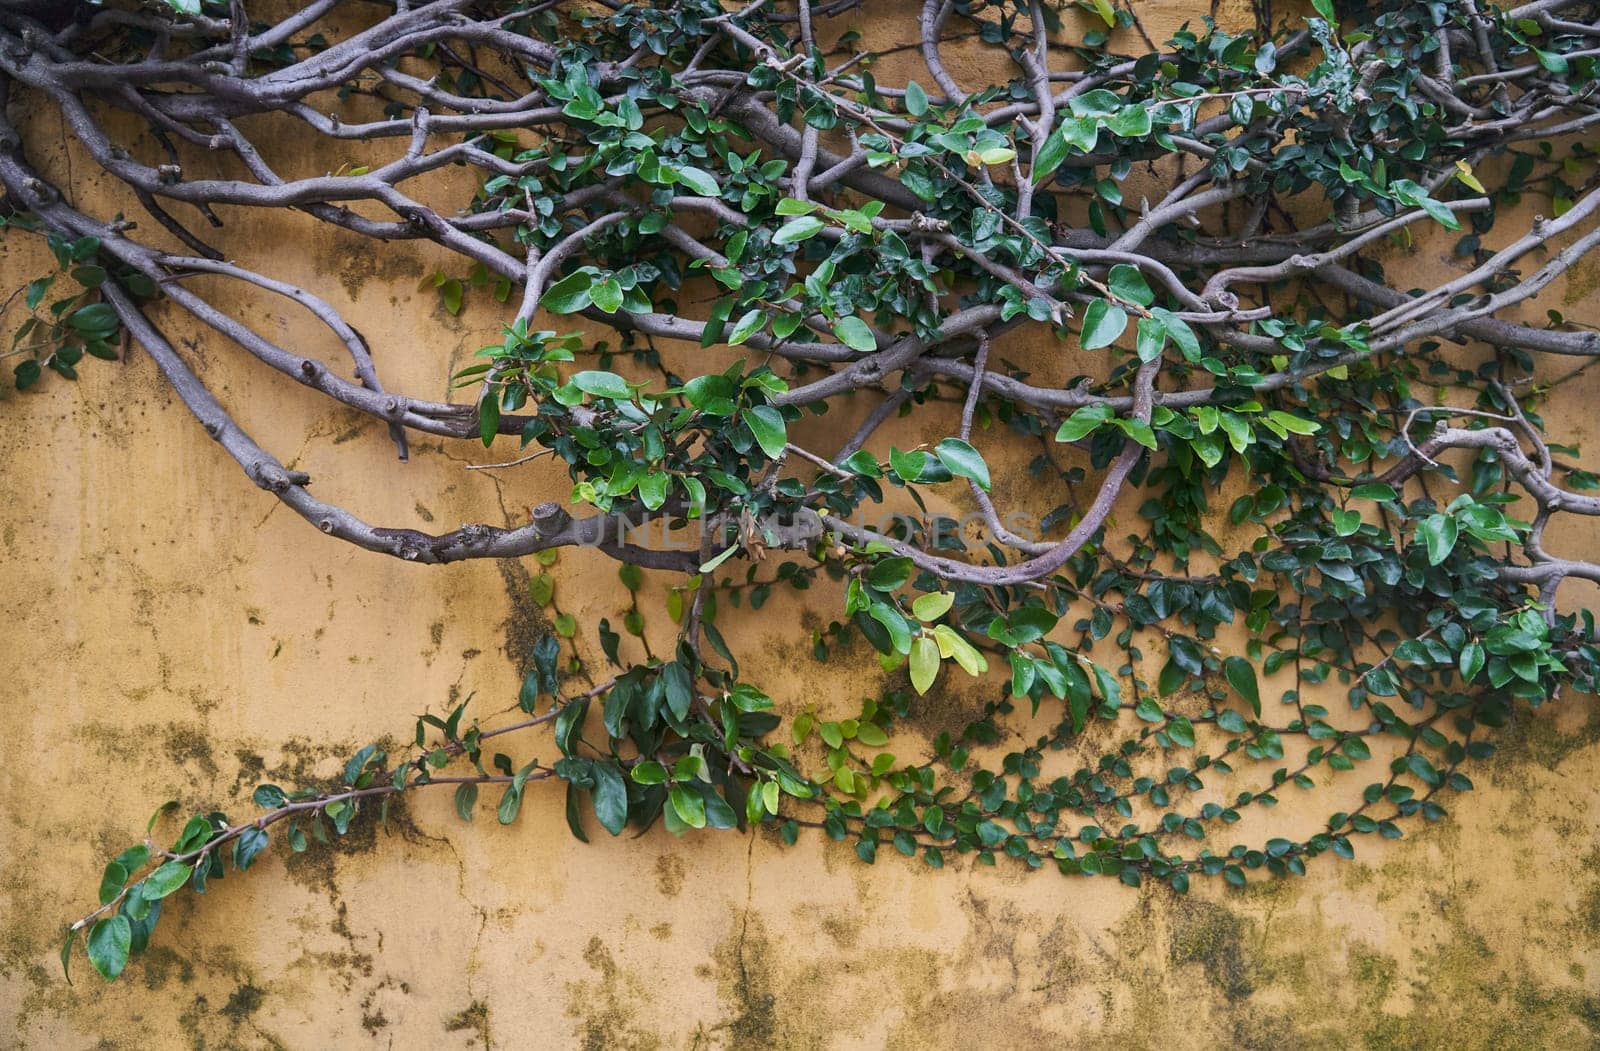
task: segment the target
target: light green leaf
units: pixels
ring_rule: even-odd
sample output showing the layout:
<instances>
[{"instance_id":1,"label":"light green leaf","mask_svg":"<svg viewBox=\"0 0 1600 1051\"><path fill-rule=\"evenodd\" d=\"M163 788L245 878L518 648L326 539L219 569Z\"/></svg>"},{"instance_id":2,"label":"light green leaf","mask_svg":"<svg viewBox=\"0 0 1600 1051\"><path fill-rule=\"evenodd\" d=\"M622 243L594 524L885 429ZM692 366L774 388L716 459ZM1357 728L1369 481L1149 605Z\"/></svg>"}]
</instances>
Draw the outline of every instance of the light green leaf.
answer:
<instances>
[{"instance_id":1,"label":"light green leaf","mask_svg":"<svg viewBox=\"0 0 1600 1051\"><path fill-rule=\"evenodd\" d=\"M1291 433L1302 435L1309 435L1317 433L1321 428L1321 424L1315 421L1305 419L1296 415L1278 410L1272 410L1267 414L1268 418Z\"/></svg>"},{"instance_id":2,"label":"light green leaf","mask_svg":"<svg viewBox=\"0 0 1600 1051\"><path fill-rule=\"evenodd\" d=\"M821 219L808 215L795 218L777 230L772 239L773 244L788 245L804 241L822 230L825 225Z\"/></svg>"},{"instance_id":3,"label":"light green leaf","mask_svg":"<svg viewBox=\"0 0 1600 1051\"><path fill-rule=\"evenodd\" d=\"M679 820L688 827L697 829L704 828L706 824L706 811L704 799L696 791L681 785L675 785L670 791L669 797L672 808Z\"/></svg>"},{"instance_id":4,"label":"light green leaf","mask_svg":"<svg viewBox=\"0 0 1600 1051\"><path fill-rule=\"evenodd\" d=\"M838 318L832 325L833 332L841 341L851 348L864 353L875 351L877 347L876 341L868 325L855 315Z\"/></svg>"},{"instance_id":5,"label":"light green leaf","mask_svg":"<svg viewBox=\"0 0 1600 1051\"><path fill-rule=\"evenodd\" d=\"M909 661L909 669L911 684L919 695L925 694L937 678L941 658L938 644L929 636L919 636L912 643Z\"/></svg>"},{"instance_id":6,"label":"light green leaf","mask_svg":"<svg viewBox=\"0 0 1600 1051\"><path fill-rule=\"evenodd\" d=\"M986 672L988 667L986 658L959 633L946 624L939 624L934 627L935 641L941 655L953 658L969 675L977 676Z\"/></svg>"},{"instance_id":7,"label":"light green leaf","mask_svg":"<svg viewBox=\"0 0 1600 1051\"><path fill-rule=\"evenodd\" d=\"M627 383L620 375L606 371L585 370L572 375L570 382L581 391L594 396L626 401L631 400L631 392Z\"/></svg>"},{"instance_id":8,"label":"light green leaf","mask_svg":"<svg viewBox=\"0 0 1600 1051\"><path fill-rule=\"evenodd\" d=\"M739 545L735 543L710 560L704 563L699 567L698 572L704 574L712 572L735 553L739 549Z\"/></svg>"},{"instance_id":9,"label":"light green leaf","mask_svg":"<svg viewBox=\"0 0 1600 1051\"><path fill-rule=\"evenodd\" d=\"M1114 416L1114 410L1104 403L1082 407L1074 411L1059 427L1055 437L1058 442L1074 442L1082 439Z\"/></svg>"},{"instance_id":10,"label":"light green leaf","mask_svg":"<svg viewBox=\"0 0 1600 1051\"><path fill-rule=\"evenodd\" d=\"M676 169L679 182L700 196L714 197L720 196L721 189L715 178L709 173L701 169L693 167L684 167Z\"/></svg>"},{"instance_id":11,"label":"light green leaf","mask_svg":"<svg viewBox=\"0 0 1600 1051\"><path fill-rule=\"evenodd\" d=\"M912 604L913 613L920 620L926 622L933 622L946 613L952 607L955 596L953 592L921 594Z\"/></svg>"},{"instance_id":12,"label":"light green leaf","mask_svg":"<svg viewBox=\"0 0 1600 1051\"><path fill-rule=\"evenodd\" d=\"M1105 300L1098 299L1089 304L1084 314L1080 342L1082 349L1088 351L1102 348L1115 342L1127 326L1127 315L1121 308L1114 306Z\"/></svg>"}]
</instances>

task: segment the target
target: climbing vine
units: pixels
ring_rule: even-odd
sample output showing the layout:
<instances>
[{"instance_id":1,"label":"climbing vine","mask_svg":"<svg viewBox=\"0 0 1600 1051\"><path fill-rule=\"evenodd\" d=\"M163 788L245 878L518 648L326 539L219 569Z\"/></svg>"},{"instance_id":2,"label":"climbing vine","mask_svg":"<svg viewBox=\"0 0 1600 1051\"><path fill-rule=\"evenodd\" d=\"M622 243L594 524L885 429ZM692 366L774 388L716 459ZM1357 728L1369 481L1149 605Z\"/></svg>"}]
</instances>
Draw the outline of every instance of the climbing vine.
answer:
<instances>
[{"instance_id":1,"label":"climbing vine","mask_svg":"<svg viewBox=\"0 0 1600 1051\"><path fill-rule=\"evenodd\" d=\"M1201 17L1158 44L1130 5L1054 0L930 0L872 11L857 0L313 3L266 23L238 0L56 4L0 1L0 171L9 230L46 237L60 269L17 288L12 366L18 389L64 382L136 345L248 478L329 537L418 563L537 556L590 546L617 560L629 604L616 627L558 613L531 653L516 719L480 718L465 705L421 716L407 745L362 748L334 784L258 787L250 817L203 811L107 863L96 908L68 932L108 980L151 941L167 897L248 867L275 840L296 852L384 814L396 795L447 785L462 819L514 823L527 792L560 787L573 834L769 827L789 843L812 827L872 862L887 849L938 868L962 856L1187 890L1197 876L1302 875L1311 860L1437 817L1517 710L1594 689L1599 654L1591 612L1560 601L1567 580L1600 581L1600 565L1551 553L1543 538L1559 515L1600 515L1595 479L1538 412L1550 390L1583 374L1600 350L1592 327L1527 306L1600 240L1595 127L1600 4L1549 0L1501 9L1466 0L1257 6L1259 25L1224 29ZM505 477L563 463L570 478L517 524L469 524L442 535L370 523L327 501L246 432L167 333L181 323L387 428L403 461L412 431L491 448ZM316 292L229 261L206 238L244 208L294 212L395 252L428 240L455 260L428 278L444 309L502 320L502 338L449 378L462 397L430 402L382 384L385 357ZM783 589L833 618L797 633L820 661L877 654L882 684L851 718L824 718L793 686L745 675L718 622L755 617ZM284 298L326 326L350 361L339 369L240 320L193 287L202 276ZM24 114L47 110L141 212L108 216L36 167ZM1239 838L1229 828L1293 792L1332 798L1325 823ZM349 163L324 175L293 174L264 117L341 148ZM984 698L927 748L902 728L934 694ZM1450 278L1416 290L1384 266L1423 240L1452 252ZM661 610L640 569L672 575ZM670 621L671 646L652 651L646 625ZM540 573L531 598L552 603L553 577ZM969 82L975 51L993 82Z\"/></svg>"}]
</instances>

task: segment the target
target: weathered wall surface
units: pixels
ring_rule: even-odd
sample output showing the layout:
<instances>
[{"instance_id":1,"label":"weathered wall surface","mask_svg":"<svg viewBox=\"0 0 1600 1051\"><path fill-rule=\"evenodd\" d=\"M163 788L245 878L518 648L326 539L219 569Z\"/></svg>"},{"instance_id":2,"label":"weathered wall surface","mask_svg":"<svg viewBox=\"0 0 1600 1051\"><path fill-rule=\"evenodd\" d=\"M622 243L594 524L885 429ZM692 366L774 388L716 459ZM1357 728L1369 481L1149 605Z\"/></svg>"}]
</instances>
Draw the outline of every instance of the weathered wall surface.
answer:
<instances>
[{"instance_id":1,"label":"weathered wall surface","mask_svg":"<svg viewBox=\"0 0 1600 1051\"><path fill-rule=\"evenodd\" d=\"M1185 900L1160 888L957 865L940 872L888 859L871 868L814 834L789 849L767 835L706 834L575 843L564 826L559 793L533 792L516 827L459 823L446 795L421 795L393 813L388 835L369 827L334 849L265 857L249 875L170 902L151 953L109 988L78 961L77 985L63 983L54 957L63 926L91 905L104 859L136 838L163 799L245 813L255 783L329 776L354 749L475 692L487 714L513 703L521 659L549 615L528 599L529 562L419 568L349 549L320 535L248 484L168 391L145 354L119 364L87 362L81 383L45 382L37 393L0 392L0 542L3 546L0 735L0 1045L8 1047L596 1047L649 1048L1008 1045L1489 1047L1594 1045L1600 1037L1600 715L1591 699L1572 698L1500 734L1501 756L1471 771L1479 791L1451 800L1452 817L1392 844L1363 843L1357 862L1318 861L1307 878L1232 891L1206 880ZM468 450L421 439L401 466L381 428L314 398L192 330L193 340L181 348L263 444L314 476L318 492L382 523L445 530L462 521L516 522L556 479L549 471L467 472ZM230 255L323 292L364 331L391 386L434 395L500 322L485 298L453 318L416 285L435 260L274 218L233 214L224 241ZM813 592L810 611L782 596L734 636L751 671L788 708L843 712L875 685L873 665L816 665L788 636L797 619L835 616L836 595ZM610 562L583 551L560 556L555 602L587 626L627 608ZM1563 440L1593 444L1597 380L1568 383L1544 413ZM49 145L61 136L43 114L31 126L39 158L86 200L112 199L85 162ZM324 338L283 304L248 296L228 300L239 315L287 342ZM45 265L40 246L16 236L0 243L0 292L8 293ZM957 725L972 691L929 696L913 733ZM1598 321L1592 263L1547 302ZM1272 820L1311 827L1332 808L1318 795L1284 800ZM1422 274L1456 266L1443 243L1390 255ZM1145 16L1154 34L1171 30L1189 6L1163 2ZM886 32L907 13L885 4ZM308 169L353 159L312 156Z\"/></svg>"}]
</instances>

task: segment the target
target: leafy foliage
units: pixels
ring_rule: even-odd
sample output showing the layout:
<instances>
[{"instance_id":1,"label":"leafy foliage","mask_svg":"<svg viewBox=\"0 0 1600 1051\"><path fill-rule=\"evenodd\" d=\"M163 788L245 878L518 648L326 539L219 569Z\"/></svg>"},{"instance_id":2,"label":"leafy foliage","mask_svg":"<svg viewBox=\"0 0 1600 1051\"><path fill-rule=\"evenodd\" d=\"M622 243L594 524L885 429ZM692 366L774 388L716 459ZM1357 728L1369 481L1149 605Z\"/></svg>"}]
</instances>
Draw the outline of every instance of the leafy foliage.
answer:
<instances>
[{"instance_id":1,"label":"leafy foliage","mask_svg":"<svg viewBox=\"0 0 1600 1051\"><path fill-rule=\"evenodd\" d=\"M586 544L617 558L629 608L592 626L600 659L544 572L531 585L556 630L534 646L517 721L482 726L461 707L420 717L403 755L365 747L333 785L258 788L255 819L195 814L168 848L138 843L106 865L99 909L73 927L108 980L147 944L167 896L252 864L274 835L299 852L405 792L447 784L461 819L514 823L533 785L562 782L572 834L772 827L787 843L814 826L873 863L884 845L938 868L961 856L1187 890L1195 876L1301 875L1318 855L1354 856L1363 837L1398 838L1405 818L1435 819L1516 708L1596 688L1593 614L1557 605L1559 587L1600 567L1547 554L1541 537L1554 514L1600 515L1593 474L1555 458L1536 407L1553 385L1539 358L1600 354L1597 334L1554 313L1539 327L1494 316L1531 299L1600 240L1589 96L1596 85L1592 5L1313 4L1315 15L1244 31L1188 25L1161 47L1126 55L1144 28L1115 6L965 0L918 28L928 83L890 77L896 51L849 28L862 9L681 0L593 8L481 2L396 11L362 36L331 43L305 26L247 31L174 0L172 13L89 18L62 39L98 64L4 58L40 38L22 16L0 15L4 83L64 106L88 144L105 135L79 99L129 105L117 84L189 82L194 93L133 90L139 112L187 143L238 152L254 179L195 177L181 165L107 164L196 255L154 249L44 188L18 149L0 151L0 178L81 289L24 324L18 386L106 351L125 328L251 477L329 535L413 561L529 556ZM393 427L506 446L563 464L571 487L516 529L474 525L441 536L372 526L325 502L244 435L137 305L160 285L170 302L276 369ZM454 377L471 407L386 394L362 338L318 297L226 263L154 201L298 210L361 235L435 240L464 267L428 276L445 310L510 313L500 340ZM717 620L757 614L779 588L839 611L809 639L817 660L878 658L885 687L839 719L743 672ZM179 278L214 273L292 297L337 333L355 360L359 387L211 307ZM274 109L355 146L406 135L404 157L309 179L280 179L230 121ZM1418 292L1394 284L1369 249L1418 237L1451 237L1462 276ZM1318 787L1340 797L1325 823L1247 844L1228 832L1248 811ZM912 758L899 731L932 693L979 695L970 722ZM969 91L943 67L939 48L957 25L993 50L999 82ZM407 180L453 162L474 172L467 200L423 204ZM1037 375L1007 356L1008 333L1053 337L1062 375ZM507 735L547 727L559 758L549 764L499 751ZM1063 494L1029 531L995 505L1022 492ZM1531 202L1548 216L1502 241L1498 213ZM878 429L913 414L924 438L903 450ZM640 567L673 573L660 621ZM387 206L394 222L358 215L350 200ZM179 53L152 71L152 33ZM335 96L349 112L330 123L315 106ZM21 293L36 311L54 277Z\"/></svg>"}]
</instances>

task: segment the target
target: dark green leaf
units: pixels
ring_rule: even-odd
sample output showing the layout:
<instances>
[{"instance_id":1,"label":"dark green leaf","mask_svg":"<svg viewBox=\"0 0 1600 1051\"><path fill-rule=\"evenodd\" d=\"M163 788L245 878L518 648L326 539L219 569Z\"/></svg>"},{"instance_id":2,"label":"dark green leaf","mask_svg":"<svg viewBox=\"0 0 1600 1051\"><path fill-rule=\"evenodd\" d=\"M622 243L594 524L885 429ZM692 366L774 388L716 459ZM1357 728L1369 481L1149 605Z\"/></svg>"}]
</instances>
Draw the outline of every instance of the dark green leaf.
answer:
<instances>
[{"instance_id":1,"label":"dark green leaf","mask_svg":"<svg viewBox=\"0 0 1600 1051\"><path fill-rule=\"evenodd\" d=\"M938 443L934 451L937 456L954 475L968 479L976 483L982 490L989 491L991 484L989 470L981 454L967 442L958 438L946 438Z\"/></svg>"},{"instance_id":2,"label":"dark green leaf","mask_svg":"<svg viewBox=\"0 0 1600 1051\"><path fill-rule=\"evenodd\" d=\"M1234 690L1250 704L1252 711L1257 718L1261 717L1262 709L1255 667L1246 659L1235 655L1224 659L1224 672L1227 680Z\"/></svg>"},{"instance_id":3,"label":"dark green leaf","mask_svg":"<svg viewBox=\"0 0 1600 1051\"><path fill-rule=\"evenodd\" d=\"M131 947L132 933L130 922L126 916L120 914L97 921L90 930L87 945L90 962L106 981L114 981L125 968Z\"/></svg>"}]
</instances>

